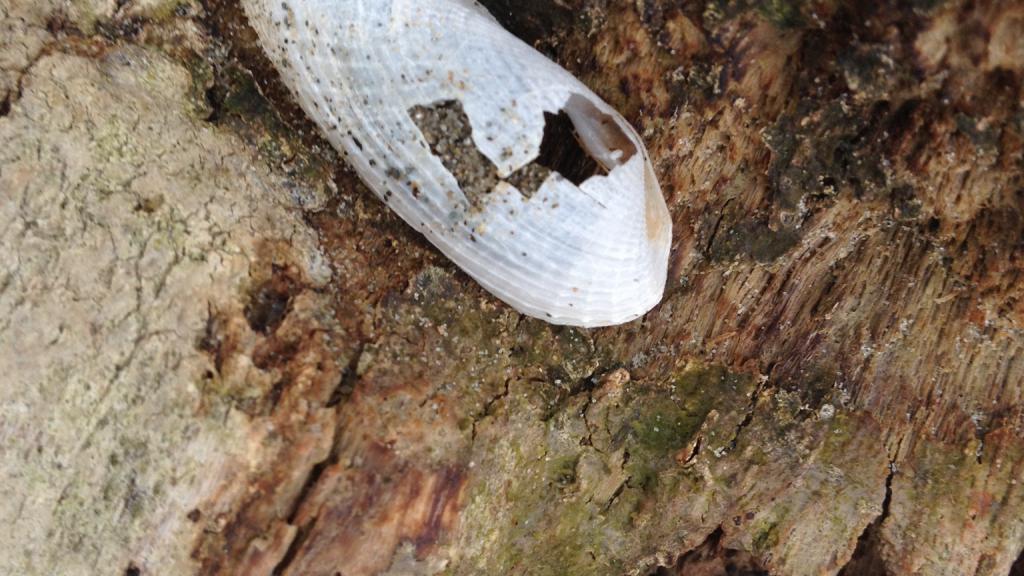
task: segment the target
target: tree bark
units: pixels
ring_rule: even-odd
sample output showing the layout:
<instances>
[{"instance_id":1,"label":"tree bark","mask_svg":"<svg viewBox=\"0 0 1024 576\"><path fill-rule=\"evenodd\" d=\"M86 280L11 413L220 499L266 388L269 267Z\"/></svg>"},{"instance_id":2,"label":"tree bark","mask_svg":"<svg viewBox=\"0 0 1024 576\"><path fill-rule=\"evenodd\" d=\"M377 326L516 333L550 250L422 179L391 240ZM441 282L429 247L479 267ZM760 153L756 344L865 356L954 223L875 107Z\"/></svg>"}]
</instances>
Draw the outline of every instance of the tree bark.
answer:
<instances>
[{"instance_id":1,"label":"tree bark","mask_svg":"<svg viewBox=\"0 0 1024 576\"><path fill-rule=\"evenodd\" d=\"M1024 574L1024 107L1024 4L960 0L900 2L592 0L483 1L507 27L568 68L626 115L647 142L673 216L675 239L664 302L639 322L600 330L561 328L522 317L483 291L366 191L292 102L233 0L0 1L0 492L0 572L13 574L396 575L419 574L877 574Z\"/></svg>"}]
</instances>

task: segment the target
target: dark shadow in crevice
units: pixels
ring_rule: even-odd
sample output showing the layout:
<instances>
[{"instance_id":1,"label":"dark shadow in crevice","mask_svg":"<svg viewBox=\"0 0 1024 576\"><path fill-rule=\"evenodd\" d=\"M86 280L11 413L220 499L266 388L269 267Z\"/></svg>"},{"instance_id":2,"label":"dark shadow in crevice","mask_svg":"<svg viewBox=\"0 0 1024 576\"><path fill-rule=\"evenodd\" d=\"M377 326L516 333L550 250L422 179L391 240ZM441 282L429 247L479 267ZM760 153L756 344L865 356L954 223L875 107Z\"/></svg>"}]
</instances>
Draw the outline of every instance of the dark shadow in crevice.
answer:
<instances>
[{"instance_id":1,"label":"dark shadow in crevice","mask_svg":"<svg viewBox=\"0 0 1024 576\"><path fill-rule=\"evenodd\" d=\"M593 176L607 173L582 147L571 118L564 110L557 114L545 113L545 129L539 155L535 163L548 169L557 172L577 186Z\"/></svg>"},{"instance_id":2,"label":"dark shadow in crevice","mask_svg":"<svg viewBox=\"0 0 1024 576\"><path fill-rule=\"evenodd\" d=\"M273 265L273 276L268 280L254 287L249 294L249 300L244 309L244 314L252 330L265 335L274 332L284 320L289 311L293 294L298 291L300 287L285 268Z\"/></svg>"},{"instance_id":3,"label":"dark shadow in crevice","mask_svg":"<svg viewBox=\"0 0 1024 576\"><path fill-rule=\"evenodd\" d=\"M882 507L882 513L871 523L867 526L859 538L855 551L849 562L841 569L837 576L889 576L890 573L881 552L881 528L889 513L892 491L891 486L894 472L890 471L885 484L886 491Z\"/></svg>"},{"instance_id":4,"label":"dark shadow in crevice","mask_svg":"<svg viewBox=\"0 0 1024 576\"><path fill-rule=\"evenodd\" d=\"M336 466L339 460L338 447L341 440L342 426L334 429L331 448L326 459L314 465L311 469L298 496L292 504L292 508L287 517L288 524L297 527L297 532L285 553L271 572L272 576L278 576L287 573L292 564L299 556L316 524L316 516L312 520L299 524L298 516L303 505L310 497L326 471ZM354 387L355 369L362 351L352 359L343 376L342 385L351 380Z\"/></svg>"},{"instance_id":5,"label":"dark shadow in crevice","mask_svg":"<svg viewBox=\"0 0 1024 576\"><path fill-rule=\"evenodd\" d=\"M1022 550L1021 554L1013 564L1010 569L1009 576L1024 576L1024 550Z\"/></svg>"},{"instance_id":6,"label":"dark shadow in crevice","mask_svg":"<svg viewBox=\"0 0 1024 576\"><path fill-rule=\"evenodd\" d=\"M208 112L204 120L210 123L217 124L223 119L222 112L227 92L224 86L215 82L214 84L205 90L204 94Z\"/></svg>"},{"instance_id":7,"label":"dark shadow in crevice","mask_svg":"<svg viewBox=\"0 0 1024 576\"><path fill-rule=\"evenodd\" d=\"M550 0L481 0L480 3L509 31L529 44L535 44L551 37L573 26L574 10Z\"/></svg>"},{"instance_id":8,"label":"dark shadow in crevice","mask_svg":"<svg viewBox=\"0 0 1024 576\"><path fill-rule=\"evenodd\" d=\"M196 81L210 83L199 87L201 96L204 92L209 122L220 125L230 122L236 131L245 133L255 120L259 120L264 130L273 136L297 140L310 149L330 149L313 122L301 108L260 45L256 32L250 25L238 0L202 0L198 20L210 35L216 48L208 51L201 56L212 73L212 78L197 77Z\"/></svg>"},{"instance_id":9,"label":"dark shadow in crevice","mask_svg":"<svg viewBox=\"0 0 1024 576\"><path fill-rule=\"evenodd\" d=\"M0 118L6 117L10 114L12 107L12 98L9 93L3 100L0 100Z\"/></svg>"},{"instance_id":10,"label":"dark shadow in crevice","mask_svg":"<svg viewBox=\"0 0 1024 576\"><path fill-rule=\"evenodd\" d=\"M719 527L707 537L702 544L679 557L673 565L659 567L648 576L769 576L763 565L749 552L724 547L722 542L725 532Z\"/></svg>"},{"instance_id":11,"label":"dark shadow in crevice","mask_svg":"<svg viewBox=\"0 0 1024 576\"><path fill-rule=\"evenodd\" d=\"M332 449L331 455L325 460L315 465L311 470L302 488L299 496L295 501L288 519L289 525L296 526L298 512L303 504L310 495L325 471L329 468L337 464L338 458ZM290 567L299 556L311 533L315 524L315 520L297 526L296 534L288 548L271 572L272 576L279 576L286 573ZM338 435L336 430L335 435L335 444L338 440Z\"/></svg>"}]
</instances>

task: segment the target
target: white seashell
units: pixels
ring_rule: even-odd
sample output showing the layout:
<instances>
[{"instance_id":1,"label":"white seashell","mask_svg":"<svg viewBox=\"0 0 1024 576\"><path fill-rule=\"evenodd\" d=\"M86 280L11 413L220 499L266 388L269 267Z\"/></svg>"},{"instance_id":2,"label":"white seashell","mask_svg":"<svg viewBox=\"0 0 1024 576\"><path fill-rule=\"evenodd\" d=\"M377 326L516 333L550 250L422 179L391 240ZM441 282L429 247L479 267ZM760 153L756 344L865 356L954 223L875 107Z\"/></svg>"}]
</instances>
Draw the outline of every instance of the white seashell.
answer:
<instances>
[{"instance_id":1,"label":"white seashell","mask_svg":"<svg viewBox=\"0 0 1024 576\"><path fill-rule=\"evenodd\" d=\"M664 290L671 236L668 211L642 141L623 118L573 76L503 29L484 9L471 0L241 0L265 50L302 107L378 196L485 288L521 312L553 323L591 327L616 324L637 318L659 302ZM554 126L561 110L571 122L581 146L603 170L578 184L538 164L546 127Z\"/></svg>"}]
</instances>

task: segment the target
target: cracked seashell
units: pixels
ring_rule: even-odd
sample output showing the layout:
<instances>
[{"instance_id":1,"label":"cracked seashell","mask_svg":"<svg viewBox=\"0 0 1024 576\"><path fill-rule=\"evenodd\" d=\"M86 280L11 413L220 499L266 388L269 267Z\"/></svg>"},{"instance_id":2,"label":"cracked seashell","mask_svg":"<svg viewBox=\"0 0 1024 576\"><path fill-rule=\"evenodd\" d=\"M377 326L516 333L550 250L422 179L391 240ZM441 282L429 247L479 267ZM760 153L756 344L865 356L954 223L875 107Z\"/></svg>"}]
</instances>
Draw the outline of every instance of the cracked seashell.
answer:
<instances>
[{"instance_id":1,"label":"cracked seashell","mask_svg":"<svg viewBox=\"0 0 1024 576\"><path fill-rule=\"evenodd\" d=\"M621 116L573 76L503 29L487 11L471 0L241 0L265 50L302 107L367 184L389 206L485 288L517 310L552 323L591 327L622 323L640 316L662 299L672 230L667 209L642 140Z\"/></svg>"}]
</instances>

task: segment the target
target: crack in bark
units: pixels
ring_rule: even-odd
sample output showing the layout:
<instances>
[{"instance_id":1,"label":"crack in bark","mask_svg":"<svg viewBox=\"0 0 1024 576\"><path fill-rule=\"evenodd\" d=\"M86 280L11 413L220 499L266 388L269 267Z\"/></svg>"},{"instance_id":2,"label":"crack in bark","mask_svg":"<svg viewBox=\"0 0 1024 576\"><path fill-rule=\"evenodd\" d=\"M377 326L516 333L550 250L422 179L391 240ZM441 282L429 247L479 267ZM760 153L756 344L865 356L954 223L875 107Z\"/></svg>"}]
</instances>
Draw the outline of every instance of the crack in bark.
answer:
<instances>
[{"instance_id":1,"label":"crack in bark","mask_svg":"<svg viewBox=\"0 0 1024 576\"><path fill-rule=\"evenodd\" d=\"M889 471L885 480L885 494L882 504L882 509L878 516L868 524L858 538L857 545L851 558L838 572L838 576L856 576L860 574L875 574L879 576L887 576L889 571L885 561L880 554L881 537L880 532L882 526L889 516L892 493L892 482L897 470L895 457L889 459Z\"/></svg>"},{"instance_id":2,"label":"crack in bark","mask_svg":"<svg viewBox=\"0 0 1024 576\"><path fill-rule=\"evenodd\" d=\"M28 62L24 68L17 70L17 77L13 89L8 92L0 104L0 118L7 117L11 112L14 105L18 103L23 96L24 88L24 80L30 73L33 67L36 66L43 57L50 53L49 49L53 43L45 44L40 51Z\"/></svg>"},{"instance_id":3,"label":"crack in bark","mask_svg":"<svg viewBox=\"0 0 1024 576\"><path fill-rule=\"evenodd\" d=\"M776 364L772 364L768 369L766 374L762 377L758 385L751 394L750 400L744 412L744 417L737 425L732 438L726 445L723 453L729 452L736 448L740 436L743 430L749 426L752 421L757 405L763 392L768 388L768 384L771 378L771 374Z\"/></svg>"},{"instance_id":4,"label":"crack in bark","mask_svg":"<svg viewBox=\"0 0 1024 576\"><path fill-rule=\"evenodd\" d=\"M666 565L659 565L648 572L646 576L686 576L692 574L739 574L747 576L768 576L769 572L765 568L762 561L754 557L751 553L741 550L726 548L722 542L725 537L724 527L720 524L709 533L702 542L676 555L674 561Z\"/></svg>"},{"instance_id":5,"label":"crack in bark","mask_svg":"<svg viewBox=\"0 0 1024 576\"><path fill-rule=\"evenodd\" d=\"M1022 550L1020 554L1011 567L1010 571L1009 576L1024 576L1024 550Z\"/></svg>"},{"instance_id":6,"label":"crack in bark","mask_svg":"<svg viewBox=\"0 0 1024 576\"><path fill-rule=\"evenodd\" d=\"M603 456L608 457L607 453L593 443L594 425L591 424L589 412L595 405L594 393L607 383L607 379L613 377L621 370L625 373L628 381L628 372L620 369L611 369L603 373L599 379L597 376L599 368L586 377L580 380L579 384L570 393L569 398L586 391L588 397L586 406L581 410L580 415L587 430L587 436L580 441L580 446L588 446ZM607 418L605 418L604 427L604 433L608 439L614 436L608 428Z\"/></svg>"},{"instance_id":7,"label":"crack in bark","mask_svg":"<svg viewBox=\"0 0 1024 576\"><path fill-rule=\"evenodd\" d=\"M50 35L43 43L36 54L32 56L24 66L12 70L17 76L13 87L0 102L0 118L6 117L12 110L14 105L18 103L23 96L25 79L29 76L35 66L46 57L60 51L67 44L57 34L66 33L64 28L57 29L53 24L48 26ZM72 47L69 52L77 52ZM77 37L81 33L75 30Z\"/></svg>"},{"instance_id":8,"label":"crack in bark","mask_svg":"<svg viewBox=\"0 0 1024 576\"><path fill-rule=\"evenodd\" d=\"M629 475L619 485L613 493L606 504L604 505L603 510L605 512L609 511L614 504L620 497L627 487L632 487L629 483L633 476ZM625 452L622 464L620 470L625 471L625 466L628 461L628 452Z\"/></svg>"},{"instance_id":9,"label":"crack in bark","mask_svg":"<svg viewBox=\"0 0 1024 576\"><path fill-rule=\"evenodd\" d=\"M353 391L358 380L357 368L366 347L366 343L361 343L355 351L352 359L347 366L342 369L342 374L338 384L331 393L324 407L333 408L349 397Z\"/></svg>"},{"instance_id":10,"label":"crack in bark","mask_svg":"<svg viewBox=\"0 0 1024 576\"><path fill-rule=\"evenodd\" d=\"M710 255L711 249L714 244L714 241L719 231L721 224L725 217L725 212L728 206L733 202L734 198L728 198L719 211L718 218L717 218L704 248L704 253Z\"/></svg>"},{"instance_id":11,"label":"crack in bark","mask_svg":"<svg viewBox=\"0 0 1024 576\"><path fill-rule=\"evenodd\" d=\"M292 506L286 522L293 526L299 512L326 470L338 463L338 448L340 444L343 427L338 424L335 429L330 450L327 457L322 461L313 465L300 492ZM273 576L278 576L285 573L290 566L294 562L317 522L319 515L313 515L310 520L301 526L297 526L297 531L287 550L272 571Z\"/></svg>"},{"instance_id":12,"label":"crack in bark","mask_svg":"<svg viewBox=\"0 0 1024 576\"><path fill-rule=\"evenodd\" d=\"M339 460L338 450L341 443L344 427L339 421L335 427L328 455L324 460L316 463L311 467L303 486L291 507L286 520L287 524L294 526L299 512L326 470L337 464ZM325 407L336 409L351 392L357 379L357 367L365 349L365 343L357 349L348 365L344 368L337 387L333 390ZM314 515L303 525L297 527L297 532L285 553L271 572L275 576L284 574L297 557L318 519L319 515Z\"/></svg>"},{"instance_id":13,"label":"crack in bark","mask_svg":"<svg viewBox=\"0 0 1024 576\"><path fill-rule=\"evenodd\" d=\"M552 407L542 420L547 421L560 411L564 409L570 400L583 393L587 394L591 402L594 389L598 387L600 380L596 376L600 370L599 367L586 376L576 379L574 383L567 387L563 387L556 377L555 381L558 386L564 391L564 395L560 396L555 406ZM610 374L615 370L609 370L604 375Z\"/></svg>"},{"instance_id":14,"label":"crack in bark","mask_svg":"<svg viewBox=\"0 0 1024 576\"><path fill-rule=\"evenodd\" d=\"M483 411L472 419L471 430L471 443L475 442L477 432L476 430L478 423L490 416L492 407L498 402L505 399L509 395L511 378L506 378L503 388L503 391L487 400L484 404Z\"/></svg>"},{"instance_id":15,"label":"crack in bark","mask_svg":"<svg viewBox=\"0 0 1024 576\"><path fill-rule=\"evenodd\" d=\"M588 390L588 400L586 408L582 410L581 415L584 425L587 431L587 436L581 439L580 444L582 446L587 446L593 449L600 454L605 455L604 452L593 444L593 430L589 421L588 413L594 402L593 395L593 389Z\"/></svg>"},{"instance_id":16,"label":"crack in bark","mask_svg":"<svg viewBox=\"0 0 1024 576\"><path fill-rule=\"evenodd\" d=\"M875 521L879 527L888 518L890 511L890 507L892 495L892 482L896 473L897 468L894 460L889 460L889 472L886 477L884 485L885 485L885 494L882 505L882 510Z\"/></svg>"},{"instance_id":17,"label":"crack in bark","mask_svg":"<svg viewBox=\"0 0 1024 576\"><path fill-rule=\"evenodd\" d=\"M693 450L692 448L691 452L683 462L684 466L691 464L696 458L699 454L701 450L703 441L703 435L698 435L694 443Z\"/></svg>"}]
</instances>

